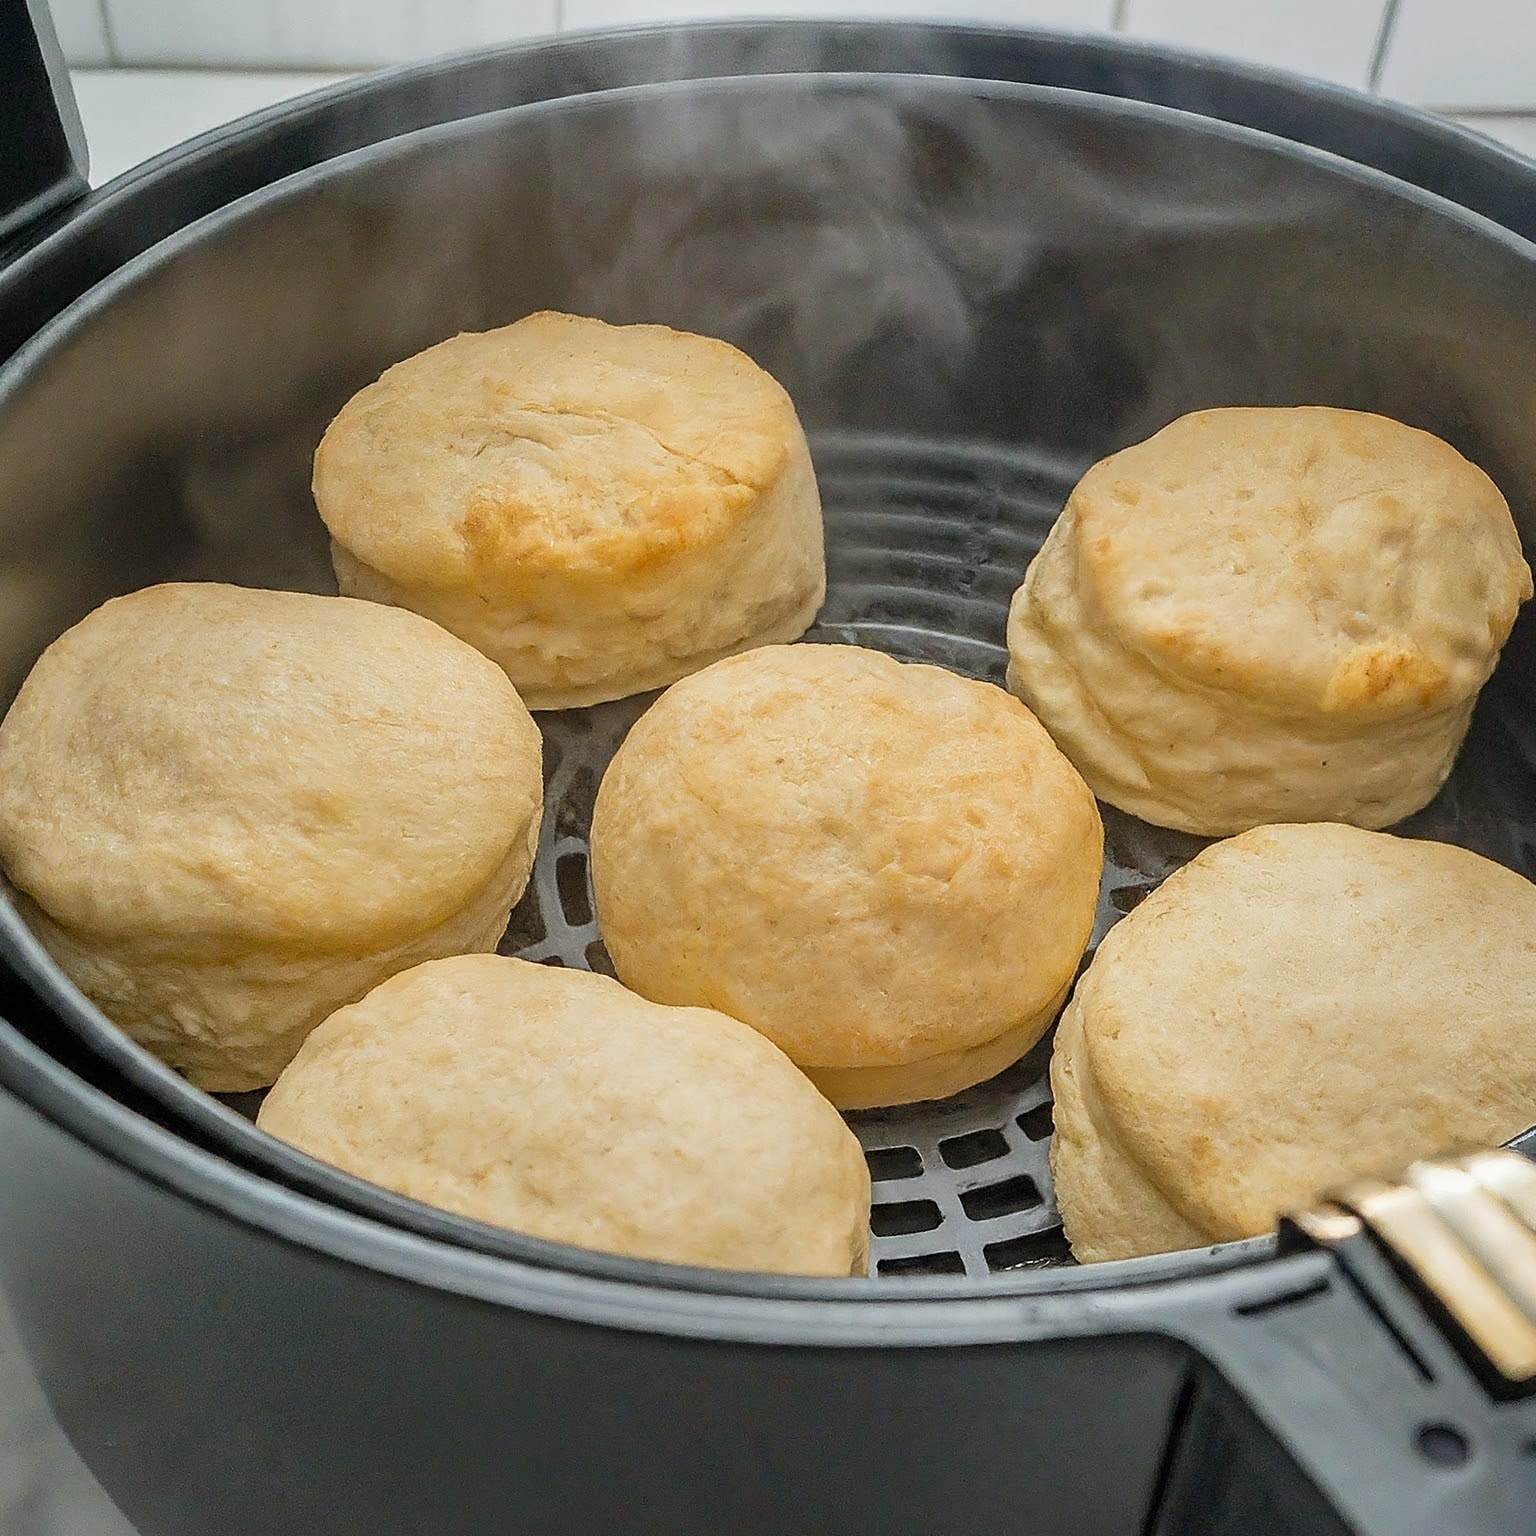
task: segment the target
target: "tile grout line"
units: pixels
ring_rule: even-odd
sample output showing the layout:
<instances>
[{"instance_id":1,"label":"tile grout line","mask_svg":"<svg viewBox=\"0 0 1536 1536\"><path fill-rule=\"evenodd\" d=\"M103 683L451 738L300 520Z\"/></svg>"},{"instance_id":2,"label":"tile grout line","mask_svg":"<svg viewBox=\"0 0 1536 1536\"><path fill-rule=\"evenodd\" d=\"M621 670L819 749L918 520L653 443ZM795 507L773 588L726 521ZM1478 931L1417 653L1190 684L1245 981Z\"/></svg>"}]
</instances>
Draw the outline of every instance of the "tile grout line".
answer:
<instances>
[{"instance_id":1,"label":"tile grout line","mask_svg":"<svg viewBox=\"0 0 1536 1536\"><path fill-rule=\"evenodd\" d=\"M110 11L109 0L95 0L110 67L120 67L121 61L117 38Z\"/></svg>"},{"instance_id":2,"label":"tile grout line","mask_svg":"<svg viewBox=\"0 0 1536 1536\"><path fill-rule=\"evenodd\" d=\"M1386 0L1377 32L1367 72L1366 89L1374 94L1379 94L1380 82L1399 15L1401 0Z\"/></svg>"}]
</instances>

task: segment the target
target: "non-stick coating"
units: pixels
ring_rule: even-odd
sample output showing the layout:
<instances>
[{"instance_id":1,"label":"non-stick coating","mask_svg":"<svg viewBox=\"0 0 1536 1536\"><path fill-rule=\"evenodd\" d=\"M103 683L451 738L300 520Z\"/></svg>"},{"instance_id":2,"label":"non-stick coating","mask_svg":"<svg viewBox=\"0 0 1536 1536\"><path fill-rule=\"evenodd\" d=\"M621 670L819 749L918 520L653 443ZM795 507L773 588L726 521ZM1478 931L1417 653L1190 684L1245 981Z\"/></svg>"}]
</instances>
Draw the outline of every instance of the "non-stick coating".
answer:
<instances>
[{"instance_id":1,"label":"non-stick coating","mask_svg":"<svg viewBox=\"0 0 1536 1536\"><path fill-rule=\"evenodd\" d=\"M737 341L786 382L808 422L828 488L832 631L997 677L1003 605L1073 476L1094 458L1199 405L1306 401L1373 408L1441 433L1491 471L1529 538L1536 491L1533 249L1471 217L1315 155L1155 109L1042 90L935 80L777 78L616 93L433 129L295 178L164 243L46 330L0 379L1 670L12 688L46 640L107 595L155 580L200 578L331 589L324 542L307 493L309 454L334 409L385 365L459 329L485 328L543 306L678 325ZM1531 695L1529 649L1517 642L1495 681L1452 789L1411 829L1451 836L1529 872L1533 776L1522 702ZM957 1255L970 1268L1003 1268L985 1250L1050 1226L1038 1124L1038 1073L997 1103L1011 1183L1030 1178L1040 1199L977 1219L1002 1224L937 1247L906 1244L891 1259ZM1106 919L1196 846L1113 818ZM191 1121L207 1115L192 1092L143 1061L137 1079ZM878 1150L918 1149L925 1133L887 1119L865 1137ZM9 911L9 944L35 962ZM242 1157L276 1157L247 1132Z\"/></svg>"}]
</instances>

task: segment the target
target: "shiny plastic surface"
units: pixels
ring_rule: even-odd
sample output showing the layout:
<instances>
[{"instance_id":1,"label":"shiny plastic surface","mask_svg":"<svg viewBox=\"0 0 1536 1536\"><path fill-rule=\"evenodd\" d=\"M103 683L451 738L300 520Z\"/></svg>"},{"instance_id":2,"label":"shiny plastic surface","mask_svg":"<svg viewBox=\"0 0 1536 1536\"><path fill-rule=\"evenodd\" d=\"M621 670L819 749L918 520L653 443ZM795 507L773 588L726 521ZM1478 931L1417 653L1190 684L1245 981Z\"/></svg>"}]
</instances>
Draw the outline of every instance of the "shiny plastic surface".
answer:
<instances>
[{"instance_id":1,"label":"shiny plastic surface","mask_svg":"<svg viewBox=\"0 0 1536 1536\"><path fill-rule=\"evenodd\" d=\"M1198 403L1309 398L1385 409L1448 435L1500 478L1529 536L1533 501L1531 250L1437 204L1261 141L1129 107L944 83L789 81L573 104L454 128L341 163L170 240L39 337L0 382L6 657L12 684L42 641L108 592L177 574L323 585L323 545L302 491L308 451L331 409L387 362L461 325L491 324L542 303L690 325L741 340L795 392L820 440L889 438L1076 465ZM964 1295L951 1281L850 1289L837 1301L784 1286L763 1293L569 1266L530 1251L526 1265L448 1251L255 1182L103 1103L7 1032L0 1040L0 1145L17 1176L0 1193L0 1270L52 1403L90 1462L149 1535L284 1528L477 1531L500 1510L504 1528L774 1529L985 1528L1026 1507L1037 1530L1142 1530L1162 1485L1163 1448L1206 1358L1235 1382L1357 1526L1449 1531L1456 1490L1398 1496L1420 1472L1410 1418L1420 1404L1478 1411L1450 1364L1412 1387L1357 1295L1309 1258L1172 1281L1167 1268L1064 1285L1002 1275ZM1526 1486L1487 1469L1517 1463L1521 1420L1479 1423L1485 1508ZM885 1485L844 1431L878 1425ZM1490 698L1529 698L1517 650ZM259 1472L305 1446L280 1489ZM703 1445L710 1474L679 1483ZM1497 766L1520 789L1518 754Z\"/></svg>"},{"instance_id":2,"label":"shiny plastic surface","mask_svg":"<svg viewBox=\"0 0 1536 1536\"><path fill-rule=\"evenodd\" d=\"M85 194L87 161L84 137L65 63L46 0L0 0L0 142L5 152L0 155L0 255L8 242L61 206Z\"/></svg>"}]
</instances>

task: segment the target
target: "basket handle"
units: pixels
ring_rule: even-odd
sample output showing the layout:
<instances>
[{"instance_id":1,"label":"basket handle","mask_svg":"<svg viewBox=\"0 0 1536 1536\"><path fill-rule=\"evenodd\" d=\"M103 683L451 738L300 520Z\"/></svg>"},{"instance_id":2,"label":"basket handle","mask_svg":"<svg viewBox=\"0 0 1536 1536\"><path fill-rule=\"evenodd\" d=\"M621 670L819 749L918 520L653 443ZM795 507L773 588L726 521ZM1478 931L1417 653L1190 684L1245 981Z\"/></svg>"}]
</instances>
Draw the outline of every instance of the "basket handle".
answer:
<instances>
[{"instance_id":1,"label":"basket handle","mask_svg":"<svg viewBox=\"0 0 1536 1536\"><path fill-rule=\"evenodd\" d=\"M83 129L47 0L0 0L0 151L0 247L10 243L26 228L60 205L74 200L88 192L88 159Z\"/></svg>"},{"instance_id":2,"label":"basket handle","mask_svg":"<svg viewBox=\"0 0 1536 1536\"><path fill-rule=\"evenodd\" d=\"M1192 1308L1177 1331L1211 1368L1206 1397L1234 1395L1257 1423L1271 1460L1317 1490L1344 1528L1361 1536L1526 1536L1536 1509L1536 1167L1514 1150L1418 1162L1394 1179L1355 1180L1280 1223L1281 1250L1327 1260L1308 1286L1257 1305ZM1205 1530L1196 1515L1215 1475L1196 1445L1175 1452L1198 1473L1170 1479L1172 1507L1154 1531Z\"/></svg>"}]
</instances>

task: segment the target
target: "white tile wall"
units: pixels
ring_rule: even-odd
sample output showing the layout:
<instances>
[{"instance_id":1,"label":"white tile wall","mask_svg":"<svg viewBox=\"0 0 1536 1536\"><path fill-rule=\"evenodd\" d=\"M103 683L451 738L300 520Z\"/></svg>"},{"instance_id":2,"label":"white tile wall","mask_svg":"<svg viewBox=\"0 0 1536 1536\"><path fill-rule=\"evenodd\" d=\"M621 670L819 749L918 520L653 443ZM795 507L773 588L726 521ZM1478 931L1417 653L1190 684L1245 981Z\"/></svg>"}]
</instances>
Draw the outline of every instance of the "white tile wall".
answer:
<instances>
[{"instance_id":1,"label":"white tile wall","mask_svg":"<svg viewBox=\"0 0 1536 1536\"><path fill-rule=\"evenodd\" d=\"M66 58L72 65L103 65L112 61L102 8L102 0L50 0L50 11Z\"/></svg>"},{"instance_id":2,"label":"white tile wall","mask_svg":"<svg viewBox=\"0 0 1536 1536\"><path fill-rule=\"evenodd\" d=\"M1356 87L1368 85L1371 64L1384 15L1384 0L1129 0L1124 12L1124 29L1138 36L1282 68ZM1451 4L1453 0L1429 0L1429 4Z\"/></svg>"},{"instance_id":3,"label":"white tile wall","mask_svg":"<svg viewBox=\"0 0 1536 1536\"><path fill-rule=\"evenodd\" d=\"M389 64L555 30L558 0L106 0L109 25L118 63L136 65L194 64L261 68L304 67L353 67Z\"/></svg>"},{"instance_id":4,"label":"white tile wall","mask_svg":"<svg viewBox=\"0 0 1536 1536\"><path fill-rule=\"evenodd\" d=\"M656 20L691 19L713 16L900 16L1052 27L1073 30L1106 30L1113 24L1114 0L563 0L562 21L566 30Z\"/></svg>"},{"instance_id":5,"label":"white tile wall","mask_svg":"<svg viewBox=\"0 0 1536 1536\"><path fill-rule=\"evenodd\" d=\"M1386 54L1379 87L1384 93L1406 100L1448 107L1536 107L1536 0L1401 0Z\"/></svg>"}]
</instances>

